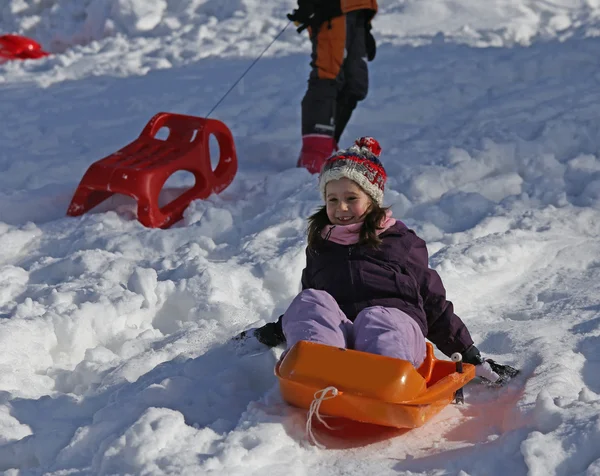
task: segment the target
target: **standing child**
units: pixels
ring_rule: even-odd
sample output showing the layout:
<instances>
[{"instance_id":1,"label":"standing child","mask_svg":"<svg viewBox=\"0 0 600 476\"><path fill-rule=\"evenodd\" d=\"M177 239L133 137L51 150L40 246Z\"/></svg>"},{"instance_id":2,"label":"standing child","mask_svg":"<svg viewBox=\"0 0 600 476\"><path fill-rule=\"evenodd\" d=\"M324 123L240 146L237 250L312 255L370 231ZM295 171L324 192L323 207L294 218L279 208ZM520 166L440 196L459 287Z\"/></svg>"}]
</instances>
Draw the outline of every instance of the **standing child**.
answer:
<instances>
[{"instance_id":1,"label":"standing child","mask_svg":"<svg viewBox=\"0 0 600 476\"><path fill-rule=\"evenodd\" d=\"M358 103L366 98L369 86L369 74L367 62L373 60L376 54L376 45L371 30L371 22L378 9L377 0L298 0L298 7L287 17L299 25L298 32L307 29L311 42L311 68L306 91L301 103L302 147L296 166L305 168L314 174L318 173L326 159L336 150L338 142Z\"/></svg>"},{"instance_id":2,"label":"standing child","mask_svg":"<svg viewBox=\"0 0 600 476\"><path fill-rule=\"evenodd\" d=\"M410 361L416 368L424 361L426 350L426 337L448 356L460 351L465 362L476 365L476 375L492 382L502 383L518 373L515 369L482 358L462 320L455 314L438 273L429 267L426 243L403 223L393 218L390 210L382 207L386 174L379 157L381 149L377 141L369 137L362 137L350 148L336 152L325 163L319 177L319 188L325 203L308 221L307 263L302 273L302 289L277 323L270 323L254 331L258 340L268 345L276 345L286 339L288 348L303 340L379 354Z\"/></svg>"}]
</instances>

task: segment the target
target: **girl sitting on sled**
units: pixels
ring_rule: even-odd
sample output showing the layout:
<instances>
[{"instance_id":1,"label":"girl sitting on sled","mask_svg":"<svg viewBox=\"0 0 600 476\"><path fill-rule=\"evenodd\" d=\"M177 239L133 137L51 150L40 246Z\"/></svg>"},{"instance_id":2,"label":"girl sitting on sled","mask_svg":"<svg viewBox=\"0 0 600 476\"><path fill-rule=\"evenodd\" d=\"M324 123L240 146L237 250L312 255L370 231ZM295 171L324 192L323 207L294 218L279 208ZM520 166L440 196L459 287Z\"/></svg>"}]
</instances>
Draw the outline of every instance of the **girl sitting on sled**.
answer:
<instances>
[{"instance_id":1,"label":"girl sitting on sled","mask_svg":"<svg viewBox=\"0 0 600 476\"><path fill-rule=\"evenodd\" d=\"M515 374L516 370L482 358L465 324L455 313L452 302L446 299L446 292L438 273L429 267L426 243L402 222L392 217L391 211L382 205L387 174L379 158L381 151L378 141L370 137L362 137L346 150L340 150L327 159L319 175L319 189L325 204L308 219L308 243L306 251L306 266L302 273L302 289L279 320L254 330L254 335L263 343L273 346L286 341L288 350L298 341L303 340L383 355L409 361L418 368L425 358L427 338L447 357L458 351L465 362L476 365L476 375L488 381L502 384Z\"/></svg>"}]
</instances>

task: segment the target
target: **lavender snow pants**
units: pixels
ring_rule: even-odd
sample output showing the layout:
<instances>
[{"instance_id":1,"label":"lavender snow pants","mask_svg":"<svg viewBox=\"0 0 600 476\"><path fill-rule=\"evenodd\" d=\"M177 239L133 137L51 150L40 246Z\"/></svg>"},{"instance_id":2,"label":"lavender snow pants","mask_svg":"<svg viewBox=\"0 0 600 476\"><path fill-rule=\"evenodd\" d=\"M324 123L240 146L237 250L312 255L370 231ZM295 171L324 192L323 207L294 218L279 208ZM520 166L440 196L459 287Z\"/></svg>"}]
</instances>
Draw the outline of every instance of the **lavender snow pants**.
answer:
<instances>
[{"instance_id":1,"label":"lavender snow pants","mask_svg":"<svg viewBox=\"0 0 600 476\"><path fill-rule=\"evenodd\" d=\"M356 350L378 354L409 361L417 368L424 360L426 352L425 338L414 319L398 309L379 306L368 307L361 311L353 323L345 316L332 296L324 291L308 289L301 292L293 301L283 316L282 325L288 349L301 340L305 340L343 348L352 348Z\"/></svg>"}]
</instances>

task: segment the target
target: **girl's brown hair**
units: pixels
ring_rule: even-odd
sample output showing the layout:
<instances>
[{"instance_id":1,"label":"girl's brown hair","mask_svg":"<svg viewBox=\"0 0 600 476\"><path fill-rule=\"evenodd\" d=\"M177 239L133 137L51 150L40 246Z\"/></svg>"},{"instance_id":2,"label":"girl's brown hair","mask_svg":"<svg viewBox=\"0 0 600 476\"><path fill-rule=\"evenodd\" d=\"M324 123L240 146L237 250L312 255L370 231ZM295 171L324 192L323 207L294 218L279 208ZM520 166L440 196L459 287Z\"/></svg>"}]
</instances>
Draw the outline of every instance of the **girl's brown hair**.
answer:
<instances>
[{"instance_id":1,"label":"girl's brown hair","mask_svg":"<svg viewBox=\"0 0 600 476\"><path fill-rule=\"evenodd\" d=\"M381 229L381 224L386 217L387 208L381 207L377 204L373 200L369 211L364 217L364 221L360 230L358 243L368 245L374 247L378 247L381 242L381 240L377 234L377 230ZM326 207L324 204L312 215L308 219L307 237L308 247L314 249L319 240L322 240L321 232L325 226L331 224L326 212Z\"/></svg>"}]
</instances>

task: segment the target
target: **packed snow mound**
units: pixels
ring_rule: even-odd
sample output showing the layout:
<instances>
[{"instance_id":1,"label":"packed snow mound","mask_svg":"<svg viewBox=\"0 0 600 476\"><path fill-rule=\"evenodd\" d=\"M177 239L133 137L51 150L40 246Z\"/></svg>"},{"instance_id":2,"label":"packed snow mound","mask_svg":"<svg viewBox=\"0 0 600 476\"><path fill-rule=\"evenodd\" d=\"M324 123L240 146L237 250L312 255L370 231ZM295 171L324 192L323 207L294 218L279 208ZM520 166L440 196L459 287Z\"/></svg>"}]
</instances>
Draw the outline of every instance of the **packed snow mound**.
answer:
<instances>
[{"instance_id":1,"label":"packed snow mound","mask_svg":"<svg viewBox=\"0 0 600 476\"><path fill-rule=\"evenodd\" d=\"M315 436L334 451L318 451L306 443L306 412L283 402L273 368L284 349L266 349L256 341L231 341L239 332L276 320L297 294L305 261L306 218L321 204L316 177L295 166L301 141L301 107L310 61L308 38L290 25L251 72L248 67L288 23L285 15L297 0L1 0L0 31L27 34L60 54L33 61L9 61L0 70L0 249L0 475L202 474L239 476L440 474L502 476L600 476L600 141L599 38L593 38L600 0L381 0L374 30L380 48L373 64L369 95L358 107L339 144L346 148L356 137L372 135L380 141L387 176L385 205L427 241L431 265L439 272L452 302L484 355L523 371L508 387L496 389L473 383L464 388L467 405L449 405L429 424L381 441L366 435L354 443L333 433L328 441ZM191 203L181 222L166 230L144 228L136 219L135 200L116 196L79 218L64 217L73 193L89 165L129 144L159 110L222 119L235 137L239 168L235 181L222 193ZM190 185L185 176L173 177L168 194Z\"/></svg>"}]
</instances>

